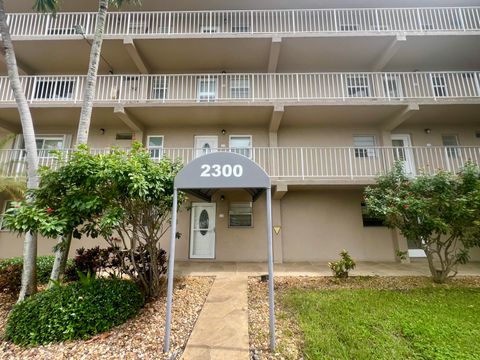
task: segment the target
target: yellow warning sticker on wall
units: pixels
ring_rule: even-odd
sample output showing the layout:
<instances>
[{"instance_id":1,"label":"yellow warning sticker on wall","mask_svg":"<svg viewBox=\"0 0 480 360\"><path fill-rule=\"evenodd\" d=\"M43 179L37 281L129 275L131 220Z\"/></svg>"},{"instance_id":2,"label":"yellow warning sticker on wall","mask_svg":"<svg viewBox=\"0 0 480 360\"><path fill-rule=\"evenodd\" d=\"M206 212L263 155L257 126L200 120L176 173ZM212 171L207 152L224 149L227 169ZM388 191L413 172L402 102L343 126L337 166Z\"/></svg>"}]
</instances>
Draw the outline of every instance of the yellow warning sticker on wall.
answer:
<instances>
[{"instance_id":1,"label":"yellow warning sticker on wall","mask_svg":"<svg viewBox=\"0 0 480 360\"><path fill-rule=\"evenodd\" d=\"M274 226L273 229L276 235L278 235L280 233L281 227L282 226Z\"/></svg>"}]
</instances>

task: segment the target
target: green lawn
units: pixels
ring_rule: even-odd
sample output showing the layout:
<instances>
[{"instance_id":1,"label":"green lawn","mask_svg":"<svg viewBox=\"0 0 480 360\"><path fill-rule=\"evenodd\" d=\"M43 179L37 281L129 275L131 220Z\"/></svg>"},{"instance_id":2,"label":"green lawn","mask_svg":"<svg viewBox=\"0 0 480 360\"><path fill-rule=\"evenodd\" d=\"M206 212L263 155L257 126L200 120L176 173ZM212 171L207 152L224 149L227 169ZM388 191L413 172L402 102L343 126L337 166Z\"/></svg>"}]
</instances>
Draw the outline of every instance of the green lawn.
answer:
<instances>
[{"instance_id":1,"label":"green lawn","mask_svg":"<svg viewBox=\"0 0 480 360\"><path fill-rule=\"evenodd\" d=\"M480 359L480 288L440 288L428 287L409 290L381 290L359 289L315 290L296 289L288 291L284 298L284 305L295 315L304 337L304 354L306 359L459 359Z\"/></svg>"}]
</instances>

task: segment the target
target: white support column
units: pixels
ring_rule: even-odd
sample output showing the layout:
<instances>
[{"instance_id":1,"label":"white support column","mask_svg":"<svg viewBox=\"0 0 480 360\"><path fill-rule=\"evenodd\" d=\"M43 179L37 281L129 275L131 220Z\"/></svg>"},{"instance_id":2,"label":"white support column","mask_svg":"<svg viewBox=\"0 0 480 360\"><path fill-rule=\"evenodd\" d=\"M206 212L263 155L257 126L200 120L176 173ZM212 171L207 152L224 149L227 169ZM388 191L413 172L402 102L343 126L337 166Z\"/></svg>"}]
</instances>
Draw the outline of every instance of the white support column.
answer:
<instances>
[{"instance_id":1,"label":"white support column","mask_svg":"<svg viewBox=\"0 0 480 360\"><path fill-rule=\"evenodd\" d=\"M269 126L269 131L272 132L277 132L281 124L281 122L283 118L285 110L283 105L274 105L272 114L270 119Z\"/></svg>"},{"instance_id":2,"label":"white support column","mask_svg":"<svg viewBox=\"0 0 480 360\"><path fill-rule=\"evenodd\" d=\"M376 62L372 65L372 71L378 72L384 70L384 69L395 55L401 46L405 44L407 39L405 35L397 35L394 39L389 45L383 52Z\"/></svg>"},{"instance_id":3,"label":"white support column","mask_svg":"<svg viewBox=\"0 0 480 360\"><path fill-rule=\"evenodd\" d=\"M267 72L270 73L275 73L277 70L278 62L281 49L282 38L280 37L273 37L271 42Z\"/></svg>"},{"instance_id":4,"label":"white support column","mask_svg":"<svg viewBox=\"0 0 480 360\"><path fill-rule=\"evenodd\" d=\"M141 74L148 74L150 73L150 69L148 65L144 59L139 52L135 44L134 40L130 37L126 37L123 42L124 45L131 59L134 63Z\"/></svg>"},{"instance_id":5,"label":"white support column","mask_svg":"<svg viewBox=\"0 0 480 360\"><path fill-rule=\"evenodd\" d=\"M129 127L135 134L135 139L143 143L143 137L145 132L145 128L143 124L130 114L126 111L124 107L119 105L114 108L114 115Z\"/></svg>"},{"instance_id":6,"label":"white support column","mask_svg":"<svg viewBox=\"0 0 480 360\"><path fill-rule=\"evenodd\" d=\"M389 132L393 130L399 126L405 121L410 118L413 114L419 110L419 105L417 104L410 104L406 106L397 114L397 115L392 118L390 118L385 122L382 125L381 130L385 132Z\"/></svg>"}]
</instances>

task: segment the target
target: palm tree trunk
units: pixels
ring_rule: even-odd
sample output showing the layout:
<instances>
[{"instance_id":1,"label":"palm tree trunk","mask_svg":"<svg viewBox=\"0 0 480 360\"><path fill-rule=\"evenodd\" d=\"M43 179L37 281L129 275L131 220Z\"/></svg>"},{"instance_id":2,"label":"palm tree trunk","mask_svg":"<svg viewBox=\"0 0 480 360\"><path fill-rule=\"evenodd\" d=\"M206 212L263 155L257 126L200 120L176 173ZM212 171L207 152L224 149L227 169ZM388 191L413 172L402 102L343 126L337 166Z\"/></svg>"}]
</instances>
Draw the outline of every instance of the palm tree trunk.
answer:
<instances>
[{"instance_id":1,"label":"palm tree trunk","mask_svg":"<svg viewBox=\"0 0 480 360\"><path fill-rule=\"evenodd\" d=\"M98 69L99 67L106 17L108 9L108 0L99 0L99 10L98 10L96 26L94 37L91 49L88 73L87 78L87 83L85 88L77 135L76 145L87 144L91 119L92 110L96 87Z\"/></svg>"},{"instance_id":2,"label":"palm tree trunk","mask_svg":"<svg viewBox=\"0 0 480 360\"><path fill-rule=\"evenodd\" d=\"M2 53L3 51L8 72L8 76L17 106L20 117L25 145L27 162L27 189L38 189L39 180L37 176L38 160L36 143L32 117L20 79L14 50L6 17L4 5L4 0L0 0L0 31L2 36L3 44ZM36 291L36 267L37 245L37 235L32 233L27 233L24 242L24 260L22 278L22 285L19 298L19 302Z\"/></svg>"},{"instance_id":3,"label":"palm tree trunk","mask_svg":"<svg viewBox=\"0 0 480 360\"><path fill-rule=\"evenodd\" d=\"M72 238L72 232L64 236L59 237L57 244L57 248L55 254L55 259L50 278L54 282L49 282L49 289L56 282L61 281L65 272L70 247Z\"/></svg>"},{"instance_id":4,"label":"palm tree trunk","mask_svg":"<svg viewBox=\"0 0 480 360\"><path fill-rule=\"evenodd\" d=\"M91 49L87 79L87 83L83 95L83 100L76 140L76 145L87 144L88 140L93 104L96 88L98 70L101 57L101 52L106 19L108 8L108 0L99 0L99 9L97 15L97 19L94 37ZM55 261L51 276L53 280L58 281L63 274L61 270L61 263L66 261L70 248L71 240L67 245L59 248L56 251Z\"/></svg>"}]
</instances>

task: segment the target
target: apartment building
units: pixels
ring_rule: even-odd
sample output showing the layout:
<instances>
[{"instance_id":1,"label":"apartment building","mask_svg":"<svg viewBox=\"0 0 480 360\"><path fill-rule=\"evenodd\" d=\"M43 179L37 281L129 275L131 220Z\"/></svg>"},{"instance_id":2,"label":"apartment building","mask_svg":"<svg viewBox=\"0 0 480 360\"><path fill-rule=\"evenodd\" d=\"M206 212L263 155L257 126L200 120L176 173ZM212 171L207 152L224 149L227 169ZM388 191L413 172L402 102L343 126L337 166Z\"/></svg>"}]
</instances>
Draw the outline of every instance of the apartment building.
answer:
<instances>
[{"instance_id":1,"label":"apartment building","mask_svg":"<svg viewBox=\"0 0 480 360\"><path fill-rule=\"evenodd\" d=\"M228 1L167 1L144 0L141 8L130 7L109 13L88 145L100 152L112 146L129 148L133 140L142 141L154 158L167 156L188 161L211 151L234 151L250 158L267 171L272 183L275 262L326 261L336 258L342 249L347 249L355 259L366 261L397 261L396 252L408 250L410 258L422 257L422 251L368 215L361 198L364 187L374 182L375 176L390 169L395 161L402 160L407 171L414 176L421 171L433 173L439 169L456 170L467 161L480 162L480 2L476 0L366 0ZM97 1L64 0L62 11L54 18L30 12L31 0L6 0L9 21L25 90L32 111L42 165L55 165L50 149L70 149L76 134L92 36L95 24ZM182 236L177 245L177 260L244 261L266 261L265 226L265 194L256 200L244 190L213 193L210 203L193 197L179 215L178 226ZM25 164L19 117L6 76L0 76L0 127L7 133L17 134L9 150L1 150L2 175L25 176ZM7 230L0 232L0 257L21 255L22 241ZM50 253L55 240L40 239L39 253ZM75 247L96 245L94 240L75 241ZM6 74L5 65L0 63L1 74ZM8 199L3 200L3 210L9 205Z\"/></svg>"}]
</instances>

